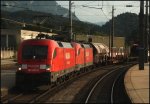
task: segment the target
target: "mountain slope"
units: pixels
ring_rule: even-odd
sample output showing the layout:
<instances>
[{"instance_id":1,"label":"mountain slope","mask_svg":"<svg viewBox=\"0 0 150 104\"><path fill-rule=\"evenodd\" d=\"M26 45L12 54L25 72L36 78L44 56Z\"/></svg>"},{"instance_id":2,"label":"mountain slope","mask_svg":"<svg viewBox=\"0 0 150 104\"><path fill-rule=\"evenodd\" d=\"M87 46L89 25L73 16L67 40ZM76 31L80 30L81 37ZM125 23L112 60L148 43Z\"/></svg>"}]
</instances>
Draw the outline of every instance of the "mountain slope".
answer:
<instances>
[{"instance_id":1,"label":"mountain slope","mask_svg":"<svg viewBox=\"0 0 150 104\"><path fill-rule=\"evenodd\" d=\"M114 35L117 36L121 36L126 37L127 41L136 40L138 35L138 29L139 23L138 25L139 21L138 23L139 19L138 21L138 15L133 13L127 13L129 12L121 14L114 18ZM111 19L110 21L106 22L106 24L102 26L101 27L101 32L106 34L110 34L110 28L112 21Z\"/></svg>"},{"instance_id":2,"label":"mountain slope","mask_svg":"<svg viewBox=\"0 0 150 104\"><path fill-rule=\"evenodd\" d=\"M1 4L4 5L0 8L5 11L14 12L28 10L39 12L50 13L54 15L60 15L64 17L68 17L68 9L64 8L59 5L58 4L56 1L1 1ZM72 15L74 15L73 18L75 20L79 20L75 15L73 12Z\"/></svg>"},{"instance_id":3,"label":"mountain slope","mask_svg":"<svg viewBox=\"0 0 150 104\"><path fill-rule=\"evenodd\" d=\"M98 25L101 26L105 24L105 22L104 22L95 22L97 23L93 23Z\"/></svg>"},{"instance_id":4,"label":"mountain slope","mask_svg":"<svg viewBox=\"0 0 150 104\"><path fill-rule=\"evenodd\" d=\"M67 33L70 27L69 19L65 17L58 15L54 15L49 13L37 12L29 10L20 11L12 12L7 12L2 10L1 13L1 17L4 18L23 23L27 23L25 27L21 27L24 26L16 23L17 22L13 22L2 19L1 28L8 28L15 29L19 28L32 30L39 31L50 31L51 28L54 32L66 32L63 34L69 34ZM100 26L99 26L92 24L76 20L73 20L73 33L78 34L92 34L99 33L100 29L99 30ZM33 24L37 26L30 26L27 24ZM39 26L43 26L49 28L47 29L46 29ZM46 22L41 22L44 21Z\"/></svg>"}]
</instances>

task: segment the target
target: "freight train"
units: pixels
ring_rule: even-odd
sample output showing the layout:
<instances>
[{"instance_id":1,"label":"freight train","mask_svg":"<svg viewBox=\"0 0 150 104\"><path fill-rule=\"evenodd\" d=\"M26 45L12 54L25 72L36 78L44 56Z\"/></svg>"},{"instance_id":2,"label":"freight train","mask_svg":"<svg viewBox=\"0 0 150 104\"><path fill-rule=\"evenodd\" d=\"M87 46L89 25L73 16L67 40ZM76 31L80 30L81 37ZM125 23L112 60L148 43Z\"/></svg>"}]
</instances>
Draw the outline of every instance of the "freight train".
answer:
<instances>
[{"instance_id":1,"label":"freight train","mask_svg":"<svg viewBox=\"0 0 150 104\"><path fill-rule=\"evenodd\" d=\"M124 48L122 47L117 49L116 47L112 48L112 54L109 54L109 47L102 43L95 43L89 42L91 43L70 42L63 42L45 38L38 37L35 39L24 40L19 47L18 52L18 61L19 67L16 73L16 86L26 86L24 85L30 86L34 86L49 85L53 83L55 83L66 78L71 75L79 72L84 71L88 68L91 68L95 66L107 64L111 62L118 62L127 59L127 55Z\"/></svg>"}]
</instances>

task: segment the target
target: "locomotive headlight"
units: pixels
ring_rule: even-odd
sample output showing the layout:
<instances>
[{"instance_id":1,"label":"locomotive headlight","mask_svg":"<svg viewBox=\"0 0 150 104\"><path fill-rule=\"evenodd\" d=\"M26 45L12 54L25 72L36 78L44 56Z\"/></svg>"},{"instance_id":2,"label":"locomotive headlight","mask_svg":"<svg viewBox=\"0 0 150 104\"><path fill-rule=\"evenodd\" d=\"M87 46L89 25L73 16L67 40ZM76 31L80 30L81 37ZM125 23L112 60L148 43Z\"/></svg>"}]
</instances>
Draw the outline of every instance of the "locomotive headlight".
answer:
<instances>
[{"instance_id":1,"label":"locomotive headlight","mask_svg":"<svg viewBox=\"0 0 150 104\"><path fill-rule=\"evenodd\" d=\"M21 69L22 65L20 64L19 63L18 70L21 71Z\"/></svg>"},{"instance_id":2,"label":"locomotive headlight","mask_svg":"<svg viewBox=\"0 0 150 104\"><path fill-rule=\"evenodd\" d=\"M46 65L46 70L50 70L50 65Z\"/></svg>"},{"instance_id":3,"label":"locomotive headlight","mask_svg":"<svg viewBox=\"0 0 150 104\"><path fill-rule=\"evenodd\" d=\"M22 69L27 69L27 64L22 64Z\"/></svg>"},{"instance_id":4,"label":"locomotive headlight","mask_svg":"<svg viewBox=\"0 0 150 104\"><path fill-rule=\"evenodd\" d=\"M46 68L46 70L50 70L50 68Z\"/></svg>"},{"instance_id":5,"label":"locomotive headlight","mask_svg":"<svg viewBox=\"0 0 150 104\"><path fill-rule=\"evenodd\" d=\"M21 68L21 67L19 67L18 69L20 72Z\"/></svg>"}]
</instances>

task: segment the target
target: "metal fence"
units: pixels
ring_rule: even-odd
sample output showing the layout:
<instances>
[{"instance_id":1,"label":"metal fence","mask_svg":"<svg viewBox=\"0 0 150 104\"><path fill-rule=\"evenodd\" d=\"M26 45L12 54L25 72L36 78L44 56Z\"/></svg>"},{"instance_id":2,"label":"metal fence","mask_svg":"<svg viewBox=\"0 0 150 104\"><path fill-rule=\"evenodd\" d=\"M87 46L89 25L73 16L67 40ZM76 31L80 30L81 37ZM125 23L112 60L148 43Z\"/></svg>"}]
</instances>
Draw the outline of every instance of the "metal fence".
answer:
<instances>
[{"instance_id":1,"label":"metal fence","mask_svg":"<svg viewBox=\"0 0 150 104\"><path fill-rule=\"evenodd\" d=\"M1 59L7 59L16 58L17 56L17 52L15 47L1 47Z\"/></svg>"}]
</instances>

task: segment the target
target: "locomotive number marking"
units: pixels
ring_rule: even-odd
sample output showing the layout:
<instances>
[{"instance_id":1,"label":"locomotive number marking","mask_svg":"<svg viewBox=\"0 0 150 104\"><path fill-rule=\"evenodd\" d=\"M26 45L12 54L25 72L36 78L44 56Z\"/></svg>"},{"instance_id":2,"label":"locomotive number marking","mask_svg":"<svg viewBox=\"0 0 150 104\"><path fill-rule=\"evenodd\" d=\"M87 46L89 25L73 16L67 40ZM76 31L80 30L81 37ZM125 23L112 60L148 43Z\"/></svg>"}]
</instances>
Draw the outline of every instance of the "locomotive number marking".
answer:
<instances>
[{"instance_id":1,"label":"locomotive number marking","mask_svg":"<svg viewBox=\"0 0 150 104\"><path fill-rule=\"evenodd\" d=\"M89 56L89 52L86 52L86 56Z\"/></svg>"},{"instance_id":2,"label":"locomotive number marking","mask_svg":"<svg viewBox=\"0 0 150 104\"><path fill-rule=\"evenodd\" d=\"M40 71L38 69L29 69L27 70L31 72Z\"/></svg>"},{"instance_id":3,"label":"locomotive number marking","mask_svg":"<svg viewBox=\"0 0 150 104\"><path fill-rule=\"evenodd\" d=\"M40 66L38 65L28 65L28 67L33 68L38 68Z\"/></svg>"},{"instance_id":4,"label":"locomotive number marking","mask_svg":"<svg viewBox=\"0 0 150 104\"><path fill-rule=\"evenodd\" d=\"M70 59L70 53L66 53L65 57L66 55L66 59Z\"/></svg>"},{"instance_id":5,"label":"locomotive number marking","mask_svg":"<svg viewBox=\"0 0 150 104\"><path fill-rule=\"evenodd\" d=\"M39 70L39 65L28 65L28 71L32 72L39 71L38 68Z\"/></svg>"}]
</instances>

